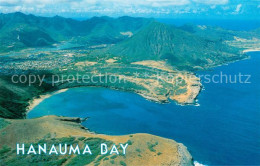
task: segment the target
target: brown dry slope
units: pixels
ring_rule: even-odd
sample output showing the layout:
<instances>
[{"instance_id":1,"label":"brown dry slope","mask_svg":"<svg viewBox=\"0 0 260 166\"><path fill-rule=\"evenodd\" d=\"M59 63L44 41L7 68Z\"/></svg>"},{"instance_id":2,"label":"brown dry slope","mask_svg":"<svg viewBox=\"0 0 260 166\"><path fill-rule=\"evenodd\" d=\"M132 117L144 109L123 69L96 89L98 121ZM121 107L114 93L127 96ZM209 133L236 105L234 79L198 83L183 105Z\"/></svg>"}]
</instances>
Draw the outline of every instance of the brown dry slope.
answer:
<instances>
[{"instance_id":1,"label":"brown dry slope","mask_svg":"<svg viewBox=\"0 0 260 166\"><path fill-rule=\"evenodd\" d=\"M40 165L42 161L45 165L48 161L51 166L55 160L55 165L87 165L85 164L94 165L192 165L192 158L185 146L172 140L159 137L147 134L138 134L119 136L113 136L91 133L87 129L80 125L81 119L77 118L71 118L52 116L46 116L41 118L21 120L14 120L0 119L0 163L11 164L9 165L20 164ZM24 143L26 144L44 142L51 142L56 141L56 143L63 143L64 140L69 141L73 144L76 143L83 146L88 141L93 141L94 139L112 143L117 145L120 143L129 143L128 147L126 151L126 155L110 155L102 156L99 154L94 154L88 159L82 157L82 155L48 155L48 158L41 159L38 155L26 155L22 158L16 155L16 148L15 150L16 143Z\"/></svg>"}]
</instances>

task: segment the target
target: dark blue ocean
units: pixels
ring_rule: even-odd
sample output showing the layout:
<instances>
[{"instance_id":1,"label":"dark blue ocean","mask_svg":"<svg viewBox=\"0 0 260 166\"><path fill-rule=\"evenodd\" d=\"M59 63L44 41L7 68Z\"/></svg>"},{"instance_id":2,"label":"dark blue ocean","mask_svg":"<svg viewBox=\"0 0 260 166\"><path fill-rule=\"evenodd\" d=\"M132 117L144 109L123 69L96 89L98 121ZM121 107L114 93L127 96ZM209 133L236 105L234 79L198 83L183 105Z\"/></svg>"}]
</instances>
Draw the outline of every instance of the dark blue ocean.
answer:
<instances>
[{"instance_id":1,"label":"dark blue ocean","mask_svg":"<svg viewBox=\"0 0 260 166\"><path fill-rule=\"evenodd\" d=\"M28 114L28 118L32 118L47 115L59 115L73 117L89 117L91 118L82 124L94 132L115 135L121 135L135 133L148 133L172 139L182 143L187 147L194 159L200 163L210 165L220 165L229 164L242 165L260 164L260 72L259 68L260 64L260 52L250 53L251 58L215 68L210 71L199 72L198 75L212 74L224 74L233 76L241 74L246 75L251 75L251 78L247 81L252 83L227 83L224 81L221 83L204 83L208 81L202 78L204 89L198 97L200 106L181 106L177 105L173 102L169 104L160 104L151 102L146 100L137 94L112 90L101 88L75 88L63 93L55 95L45 100L36 107ZM234 76L230 78L234 81Z\"/></svg>"}]
</instances>

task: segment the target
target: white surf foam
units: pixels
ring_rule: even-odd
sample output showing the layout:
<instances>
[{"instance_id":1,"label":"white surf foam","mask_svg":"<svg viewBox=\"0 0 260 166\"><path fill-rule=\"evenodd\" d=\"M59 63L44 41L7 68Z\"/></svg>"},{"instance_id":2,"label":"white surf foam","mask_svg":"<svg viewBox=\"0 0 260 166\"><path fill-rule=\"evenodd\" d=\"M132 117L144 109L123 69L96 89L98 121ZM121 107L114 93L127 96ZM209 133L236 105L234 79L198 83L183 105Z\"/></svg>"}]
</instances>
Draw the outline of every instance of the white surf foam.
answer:
<instances>
[{"instance_id":1,"label":"white surf foam","mask_svg":"<svg viewBox=\"0 0 260 166\"><path fill-rule=\"evenodd\" d=\"M202 164L196 161L194 161L194 165L197 166L208 166L203 164Z\"/></svg>"}]
</instances>

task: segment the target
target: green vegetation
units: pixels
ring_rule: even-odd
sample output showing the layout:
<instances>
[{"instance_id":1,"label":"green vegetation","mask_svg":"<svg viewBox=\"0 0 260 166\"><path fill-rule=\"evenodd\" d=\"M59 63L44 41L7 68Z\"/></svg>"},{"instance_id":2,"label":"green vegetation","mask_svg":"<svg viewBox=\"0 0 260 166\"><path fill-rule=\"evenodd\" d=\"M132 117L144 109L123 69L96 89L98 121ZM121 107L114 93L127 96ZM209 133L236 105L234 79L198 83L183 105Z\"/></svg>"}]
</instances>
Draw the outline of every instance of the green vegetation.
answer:
<instances>
[{"instance_id":1,"label":"green vegetation","mask_svg":"<svg viewBox=\"0 0 260 166\"><path fill-rule=\"evenodd\" d=\"M137 150L135 151L140 153L142 151L139 149L135 149Z\"/></svg>"},{"instance_id":2,"label":"green vegetation","mask_svg":"<svg viewBox=\"0 0 260 166\"><path fill-rule=\"evenodd\" d=\"M132 145L134 143L130 140L129 139L126 143L129 145Z\"/></svg>"},{"instance_id":3,"label":"green vegetation","mask_svg":"<svg viewBox=\"0 0 260 166\"><path fill-rule=\"evenodd\" d=\"M124 161L120 161L120 165L125 166L126 166L126 163Z\"/></svg>"},{"instance_id":4,"label":"green vegetation","mask_svg":"<svg viewBox=\"0 0 260 166\"><path fill-rule=\"evenodd\" d=\"M178 27L157 22L153 19L125 17L114 18L106 17L95 17L83 21L79 21L56 16L54 17L40 17L18 13L0 14L0 85L0 117L7 118L26 118L26 109L29 105L29 101L42 94L65 88L84 86L94 86L134 92L142 95L152 100L162 102L167 102L170 96L184 94L187 90L187 82L181 80L177 86L163 80L159 80L159 86L155 85L157 80L155 76L162 71L167 75L170 71L139 65L135 65L130 63L144 60L165 61L167 65L170 69L174 69L173 75L182 74L187 71L191 71L208 68L244 58L246 57L240 53L240 48L233 47L227 44L226 40L233 40L235 36L250 39L252 35L258 36L259 30L247 32L232 31L214 27L205 27L190 25ZM71 83L68 81L51 85L51 75L84 75L87 73L90 77L98 73L107 73L111 75L116 75L115 78L127 77L126 81L113 83L111 81L107 81L105 76L95 76L92 82L88 83ZM12 74L25 75L33 74L41 76L46 76L41 87L37 81L29 87L28 82L15 84L11 82L11 78ZM116 60L114 64L106 61L110 59ZM89 64L86 62L94 62L94 64Z\"/></svg>"},{"instance_id":5,"label":"green vegetation","mask_svg":"<svg viewBox=\"0 0 260 166\"><path fill-rule=\"evenodd\" d=\"M0 129L2 129L6 127L7 126L9 126L7 125L11 123L2 118L0 118Z\"/></svg>"},{"instance_id":6,"label":"green vegetation","mask_svg":"<svg viewBox=\"0 0 260 166\"><path fill-rule=\"evenodd\" d=\"M11 150L12 149L6 146L3 146L2 150L1 148L0 150L0 154L1 158L4 158L6 153L10 152Z\"/></svg>"},{"instance_id":7,"label":"green vegetation","mask_svg":"<svg viewBox=\"0 0 260 166\"><path fill-rule=\"evenodd\" d=\"M199 66L204 68L210 66L218 65L223 63L241 58L241 56L237 49L232 47L228 46L220 41L206 39L173 26L171 26L157 22L152 22L148 27L141 30L134 36L118 44L111 47L107 50L104 50L106 54L108 52L116 56L121 56L129 62L132 62L144 60L167 60L169 64L176 67L181 70L186 69L191 69L196 66Z\"/></svg>"},{"instance_id":8,"label":"green vegetation","mask_svg":"<svg viewBox=\"0 0 260 166\"><path fill-rule=\"evenodd\" d=\"M187 88L182 88L184 89L178 89L175 91L175 95L179 95L187 92Z\"/></svg>"},{"instance_id":9,"label":"green vegetation","mask_svg":"<svg viewBox=\"0 0 260 166\"><path fill-rule=\"evenodd\" d=\"M79 137L78 140L80 141L82 141L87 138L85 137Z\"/></svg>"},{"instance_id":10,"label":"green vegetation","mask_svg":"<svg viewBox=\"0 0 260 166\"><path fill-rule=\"evenodd\" d=\"M151 152L155 152L157 151L153 148L158 145L158 142L153 143L147 142L148 148Z\"/></svg>"},{"instance_id":11,"label":"green vegetation","mask_svg":"<svg viewBox=\"0 0 260 166\"><path fill-rule=\"evenodd\" d=\"M18 13L0 14L1 27L0 40L2 44L0 48L0 52L19 50L23 48L34 47L50 46L55 43L69 40L77 45L81 45L116 44L110 48L95 52L94 55L109 55L122 57L124 62L130 62L144 60L168 60L168 63L181 69L191 69L196 66L207 67L207 66L216 65L241 58L237 49L226 45L222 40L233 40L234 36L237 36L249 38L253 35L257 36L258 31L242 32L232 31L214 27L200 28L202 27L191 25L187 25L180 27L176 27L157 22L152 19L125 17L115 19L107 17L94 17L88 20L80 21L55 16L50 18L44 17L38 17L17 12ZM130 36L123 34L129 32Z\"/></svg>"},{"instance_id":12,"label":"green vegetation","mask_svg":"<svg viewBox=\"0 0 260 166\"><path fill-rule=\"evenodd\" d=\"M114 155L110 157L110 159L114 159L117 158L117 155Z\"/></svg>"},{"instance_id":13,"label":"green vegetation","mask_svg":"<svg viewBox=\"0 0 260 166\"><path fill-rule=\"evenodd\" d=\"M67 162L67 165L86 165L93 162L97 165L99 165L100 161L105 160L109 160L107 156L108 155L105 155L99 156L100 151L100 147L99 147L101 143L106 143L110 148L113 143L114 142L103 140L105 139L97 138L88 138L84 140L78 142L75 137L65 137L61 138L43 139L33 144L35 148L36 152L38 149L37 145L39 144L42 145L42 143L46 143L48 145L56 144L57 145L61 143L61 144L65 144L69 145L77 143L80 144L88 144L91 150L92 154L92 155L87 154L85 155L77 155L73 158L69 155L50 155L46 154L38 155L19 155L17 156L15 152L11 154L11 148L5 146L0 150L1 162L8 165L47 165L45 166L52 165L57 165L57 166L61 165L65 162ZM31 145L27 144L26 144L25 148L27 148ZM48 149L51 147L47 147ZM83 150L82 148L81 151Z\"/></svg>"},{"instance_id":14,"label":"green vegetation","mask_svg":"<svg viewBox=\"0 0 260 166\"><path fill-rule=\"evenodd\" d=\"M222 27L199 25L187 24L182 26L179 28L190 33L195 34L198 36L212 40L216 41L233 40L234 40L234 36L238 36L242 38L249 39L255 36L259 36L259 32L257 32L257 29L252 31L237 31L229 30L221 28Z\"/></svg>"},{"instance_id":15,"label":"green vegetation","mask_svg":"<svg viewBox=\"0 0 260 166\"><path fill-rule=\"evenodd\" d=\"M64 144L72 145L73 144L78 143L78 141L76 141L75 137L65 137L61 138L55 138L50 140L53 141L52 144L56 144L62 142Z\"/></svg>"},{"instance_id":16,"label":"green vegetation","mask_svg":"<svg viewBox=\"0 0 260 166\"><path fill-rule=\"evenodd\" d=\"M42 86L39 86L35 84L31 86L27 86L29 85L25 83L23 84L16 84L12 83L11 78L11 76L2 76L0 73L0 85L1 83L0 90L0 117L9 118L24 118L26 109L29 105L29 100L36 96L40 95L40 94L55 88L50 85L45 83L44 82Z\"/></svg>"},{"instance_id":17,"label":"green vegetation","mask_svg":"<svg viewBox=\"0 0 260 166\"><path fill-rule=\"evenodd\" d=\"M66 40L72 40L72 42L79 44L79 43L86 44L94 44L115 43L123 40L128 37L119 32L126 32L130 31L134 33L141 28L150 22L152 20L141 18L121 17L117 19L106 17L94 17L91 19L83 21L79 21L65 18L57 16L49 18L47 17L38 17L31 15L26 15L17 11L16 13L4 14L0 14L0 40L1 44L0 48L0 52L17 50L29 47L35 47L50 46L54 43Z\"/></svg>"},{"instance_id":18,"label":"green vegetation","mask_svg":"<svg viewBox=\"0 0 260 166\"><path fill-rule=\"evenodd\" d=\"M99 156L100 151L99 147L101 143L105 143L109 146L108 147L112 146L113 142L104 140L105 139L95 138L88 138L84 140L84 143L89 145L90 149L91 149L92 155L88 155L86 156L82 155L78 155L71 160L70 161L68 164L69 165L86 165L94 161L95 164L101 163L99 162L104 158L108 156L106 155Z\"/></svg>"},{"instance_id":19,"label":"green vegetation","mask_svg":"<svg viewBox=\"0 0 260 166\"><path fill-rule=\"evenodd\" d=\"M10 126L0 131L7 131L5 136L0 135L0 141L2 145L0 149L0 165L30 165L35 166L42 165L46 166L51 165L107 165L111 164L122 165L128 164L129 165L138 165L138 161L143 160L147 161L149 165L153 163L150 161L160 153L163 149L165 151L162 146L155 147L158 143L162 143L170 149L175 148L178 144L167 139L146 134L135 134L131 139L132 145L129 146L127 150L127 155L123 155L120 143L122 140L129 141L129 135L111 137L99 138L100 135L94 134L82 129L80 124L78 124L77 118L73 118L52 116L46 116L41 118L17 120L7 120L11 122ZM180 163L178 158L183 158L183 154L179 153L177 149L175 151L169 150L169 155L173 156L173 159L166 163L162 157L158 157L158 163L163 162L167 165L173 162L176 163ZM113 154L101 155L100 152L100 144L105 142L108 146L108 152L112 150L112 145L115 145L119 151L120 155ZM49 153L53 143L54 144L59 155L52 153L51 155L42 153L39 156L39 149L38 145L42 146L46 143L47 147L47 153ZM16 143L18 139L21 143L25 142L25 151L26 155L16 155ZM71 143L75 149L78 144L81 154L69 154ZM29 148L32 143L37 154L27 154ZM87 154L82 154L87 143L93 154L85 153ZM62 151L65 151L65 146L67 146L67 153L61 156L59 144L62 146ZM156 153L152 151L147 150L147 145L149 145L151 149L156 149ZM191 161L191 157L186 160ZM19 133L23 130L23 134ZM138 160L133 160L133 158Z\"/></svg>"}]
</instances>

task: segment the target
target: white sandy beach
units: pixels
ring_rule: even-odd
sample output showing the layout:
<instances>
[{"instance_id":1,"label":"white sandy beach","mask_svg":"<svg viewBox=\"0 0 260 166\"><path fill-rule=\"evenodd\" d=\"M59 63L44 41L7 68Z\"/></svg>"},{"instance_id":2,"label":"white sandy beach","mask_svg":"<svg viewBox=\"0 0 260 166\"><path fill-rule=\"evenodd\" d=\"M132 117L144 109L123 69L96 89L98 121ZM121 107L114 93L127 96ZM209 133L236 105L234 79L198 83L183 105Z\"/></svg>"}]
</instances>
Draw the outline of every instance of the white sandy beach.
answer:
<instances>
[{"instance_id":1,"label":"white sandy beach","mask_svg":"<svg viewBox=\"0 0 260 166\"><path fill-rule=\"evenodd\" d=\"M249 49L243 50L243 53L251 52L260 51L260 48L256 48L254 49Z\"/></svg>"},{"instance_id":2,"label":"white sandy beach","mask_svg":"<svg viewBox=\"0 0 260 166\"><path fill-rule=\"evenodd\" d=\"M63 89L50 93L42 95L38 96L40 97L34 98L30 101L29 102L29 106L27 108L27 113L38 105L44 100L56 94L62 93L67 91L69 89Z\"/></svg>"}]
</instances>

